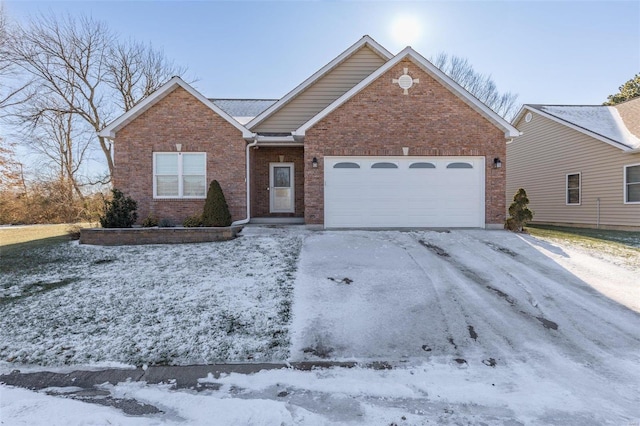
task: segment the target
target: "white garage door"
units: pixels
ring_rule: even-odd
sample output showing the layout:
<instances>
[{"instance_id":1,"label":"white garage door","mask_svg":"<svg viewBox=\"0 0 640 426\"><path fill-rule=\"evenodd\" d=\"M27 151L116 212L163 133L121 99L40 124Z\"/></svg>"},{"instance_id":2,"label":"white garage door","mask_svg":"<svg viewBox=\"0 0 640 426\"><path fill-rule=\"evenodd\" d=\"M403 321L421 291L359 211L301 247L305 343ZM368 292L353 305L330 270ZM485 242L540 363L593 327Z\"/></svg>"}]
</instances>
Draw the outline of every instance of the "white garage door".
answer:
<instances>
[{"instance_id":1,"label":"white garage door","mask_svg":"<svg viewBox=\"0 0 640 426\"><path fill-rule=\"evenodd\" d=\"M325 157L325 227L331 228L344 227L485 227L484 215L484 157Z\"/></svg>"}]
</instances>

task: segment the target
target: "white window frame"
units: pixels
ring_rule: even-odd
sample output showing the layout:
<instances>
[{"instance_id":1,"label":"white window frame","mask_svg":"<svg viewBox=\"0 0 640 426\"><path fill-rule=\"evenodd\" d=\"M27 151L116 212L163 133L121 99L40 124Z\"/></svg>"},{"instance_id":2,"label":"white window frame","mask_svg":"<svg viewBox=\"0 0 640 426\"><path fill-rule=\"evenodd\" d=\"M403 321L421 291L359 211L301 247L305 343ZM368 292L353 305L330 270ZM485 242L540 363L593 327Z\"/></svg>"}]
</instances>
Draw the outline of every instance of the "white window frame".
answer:
<instances>
[{"instance_id":1,"label":"white window frame","mask_svg":"<svg viewBox=\"0 0 640 426\"><path fill-rule=\"evenodd\" d=\"M636 163L634 164L624 165L623 168L623 198L624 204L640 204L640 201L628 201L627 194L628 196L627 185L628 187L627 178L627 168L632 167L640 167L640 163ZM640 183L632 183L635 184L639 184L640 186Z\"/></svg>"},{"instance_id":2,"label":"white window frame","mask_svg":"<svg viewBox=\"0 0 640 426\"><path fill-rule=\"evenodd\" d=\"M153 199L205 199L207 191L207 156L206 152L153 152L153 170L152 174L153 186ZM183 193L184 189L183 174L183 166L182 155L185 154L199 154L204 155L205 167L204 174L205 190L203 196L184 196ZM178 195L172 196L157 196L156 161L157 155L168 155L166 154L178 156Z\"/></svg>"},{"instance_id":3,"label":"white window frame","mask_svg":"<svg viewBox=\"0 0 640 426\"><path fill-rule=\"evenodd\" d=\"M571 173L567 173L565 181L565 204L568 206L577 206L581 205L582 197L582 181L581 172L575 172ZM574 175L578 175L579 179L579 184L577 188L578 190L578 203L569 203L569 177ZM576 189L575 187L570 189Z\"/></svg>"}]
</instances>

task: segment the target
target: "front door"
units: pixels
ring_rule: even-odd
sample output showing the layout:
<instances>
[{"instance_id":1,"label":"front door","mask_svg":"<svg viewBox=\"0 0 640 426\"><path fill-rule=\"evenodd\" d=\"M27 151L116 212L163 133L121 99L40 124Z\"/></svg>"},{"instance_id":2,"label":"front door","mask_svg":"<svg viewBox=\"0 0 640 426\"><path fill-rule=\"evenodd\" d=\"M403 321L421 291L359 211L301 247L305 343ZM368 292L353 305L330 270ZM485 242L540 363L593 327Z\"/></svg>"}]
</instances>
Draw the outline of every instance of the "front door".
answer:
<instances>
[{"instance_id":1,"label":"front door","mask_svg":"<svg viewBox=\"0 0 640 426\"><path fill-rule=\"evenodd\" d=\"M294 163L270 163L270 213L291 213L295 212L294 177Z\"/></svg>"}]
</instances>

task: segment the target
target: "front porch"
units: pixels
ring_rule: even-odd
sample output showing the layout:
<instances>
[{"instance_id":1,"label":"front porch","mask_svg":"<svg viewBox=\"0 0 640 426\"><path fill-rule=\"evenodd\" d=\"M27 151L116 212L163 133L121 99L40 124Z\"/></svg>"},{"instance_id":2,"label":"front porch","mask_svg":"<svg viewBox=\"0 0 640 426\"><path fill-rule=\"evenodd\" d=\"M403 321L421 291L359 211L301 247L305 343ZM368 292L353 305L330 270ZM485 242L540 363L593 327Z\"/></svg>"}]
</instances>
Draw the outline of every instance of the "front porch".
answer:
<instances>
[{"instance_id":1,"label":"front porch","mask_svg":"<svg viewBox=\"0 0 640 426\"><path fill-rule=\"evenodd\" d=\"M287 146L266 146L258 145L251 150L250 156L251 178L251 223L296 224L304 223L304 148Z\"/></svg>"}]
</instances>

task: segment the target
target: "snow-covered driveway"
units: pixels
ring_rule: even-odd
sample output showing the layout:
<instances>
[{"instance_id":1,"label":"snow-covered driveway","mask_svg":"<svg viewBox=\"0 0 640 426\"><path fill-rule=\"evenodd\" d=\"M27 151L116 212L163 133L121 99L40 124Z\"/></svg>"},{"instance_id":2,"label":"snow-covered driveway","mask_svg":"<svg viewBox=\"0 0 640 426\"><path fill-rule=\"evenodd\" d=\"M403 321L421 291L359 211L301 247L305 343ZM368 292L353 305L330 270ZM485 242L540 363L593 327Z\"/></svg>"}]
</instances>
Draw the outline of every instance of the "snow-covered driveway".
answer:
<instances>
[{"instance_id":1,"label":"snow-covered driveway","mask_svg":"<svg viewBox=\"0 0 640 426\"><path fill-rule=\"evenodd\" d=\"M316 358L397 360L443 356L481 361L493 359L498 363L508 362L523 355L545 358L551 353L557 353L583 363L595 363L598 369L607 369L607 365L599 365L599 354L606 354L625 359L640 348L640 315L607 298L538 251L523 237L501 231L404 232L371 232L350 231L317 233L306 239L301 256L293 303L293 359L312 359Z\"/></svg>"},{"instance_id":2,"label":"snow-covered driveway","mask_svg":"<svg viewBox=\"0 0 640 426\"><path fill-rule=\"evenodd\" d=\"M542 251L538 240L501 231L456 230L449 232L368 232L358 231L318 233L307 238L302 250L293 302L292 359L384 360L407 365L418 365L425 362L470 368L468 380L483 383L505 375L510 377L512 392L535 393L540 390L530 381L547 382L546 390L570 406L575 401L593 401L594 394L615 413L617 405L628 408L640 403L640 314L606 297L543 253L550 251L569 262L569 256L560 248L545 243Z\"/></svg>"}]
</instances>

